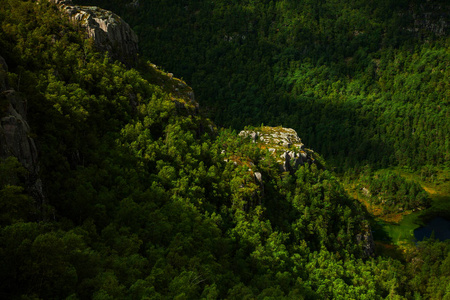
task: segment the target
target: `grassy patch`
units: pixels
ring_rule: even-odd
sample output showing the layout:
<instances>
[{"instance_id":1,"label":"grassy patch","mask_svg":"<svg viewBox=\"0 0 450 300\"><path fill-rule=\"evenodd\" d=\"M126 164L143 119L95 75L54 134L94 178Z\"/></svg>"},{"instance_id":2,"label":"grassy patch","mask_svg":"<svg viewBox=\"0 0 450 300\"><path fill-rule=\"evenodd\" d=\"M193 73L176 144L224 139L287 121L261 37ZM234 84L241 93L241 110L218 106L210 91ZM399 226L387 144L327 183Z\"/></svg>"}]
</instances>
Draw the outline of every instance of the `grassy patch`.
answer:
<instances>
[{"instance_id":1,"label":"grassy patch","mask_svg":"<svg viewBox=\"0 0 450 300\"><path fill-rule=\"evenodd\" d=\"M403 217L400 222L396 223L382 223L383 227L387 234L391 239L392 243L399 245L409 244L414 242L414 230L422 225L423 225L420 216L420 212L412 213Z\"/></svg>"},{"instance_id":2,"label":"grassy patch","mask_svg":"<svg viewBox=\"0 0 450 300\"><path fill-rule=\"evenodd\" d=\"M426 210L422 213L420 217L424 220L429 220L433 218L438 216L450 219L450 170L444 169L436 172L437 180L431 181L423 180L419 174L400 171L398 171L401 175L408 179L414 180L418 182L429 194L432 201L431 207Z\"/></svg>"},{"instance_id":3,"label":"grassy patch","mask_svg":"<svg viewBox=\"0 0 450 300\"><path fill-rule=\"evenodd\" d=\"M345 183L344 185L348 193L366 207L367 211L373 218L373 224L374 238L380 244L378 248L386 250L386 245L407 246L414 242L414 230L418 228L431 219L438 216L450 219L450 170L438 170L436 176L439 180L429 181L418 173L406 172L400 169L394 169L394 171L409 180L418 182L426 192L430 195L431 200L431 207L422 211L406 211L399 213L384 214L381 206L371 203L357 191L358 182L354 181Z\"/></svg>"}]
</instances>

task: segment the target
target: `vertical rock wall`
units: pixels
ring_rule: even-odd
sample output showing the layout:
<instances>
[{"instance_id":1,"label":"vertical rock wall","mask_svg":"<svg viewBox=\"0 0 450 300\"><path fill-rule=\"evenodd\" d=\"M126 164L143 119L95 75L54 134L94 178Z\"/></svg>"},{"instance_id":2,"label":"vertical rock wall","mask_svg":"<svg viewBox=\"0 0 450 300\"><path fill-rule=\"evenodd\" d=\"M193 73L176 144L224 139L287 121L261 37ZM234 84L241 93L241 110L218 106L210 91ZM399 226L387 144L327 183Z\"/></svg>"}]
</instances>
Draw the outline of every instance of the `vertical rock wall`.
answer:
<instances>
[{"instance_id":1,"label":"vertical rock wall","mask_svg":"<svg viewBox=\"0 0 450 300\"><path fill-rule=\"evenodd\" d=\"M112 58L120 61L130 67L136 65L138 52L138 37L127 23L123 21L120 17L110 11L93 6L81 6L73 5L72 1L68 0L48 0L52 3L56 4L60 10L69 16L70 20L84 28L88 37L92 39L95 45L100 51L107 52Z\"/></svg>"},{"instance_id":2,"label":"vertical rock wall","mask_svg":"<svg viewBox=\"0 0 450 300\"><path fill-rule=\"evenodd\" d=\"M29 136L30 132L30 128L27 122L27 102L25 98L14 90L9 87L6 78L8 67L4 59L0 55L0 101L1 105L0 116L0 158L3 159L12 156L16 157L21 164L28 170L27 186L28 192L35 198L40 205L44 204L45 200L41 181L39 177L39 173L38 152L34 140Z\"/></svg>"}]
</instances>

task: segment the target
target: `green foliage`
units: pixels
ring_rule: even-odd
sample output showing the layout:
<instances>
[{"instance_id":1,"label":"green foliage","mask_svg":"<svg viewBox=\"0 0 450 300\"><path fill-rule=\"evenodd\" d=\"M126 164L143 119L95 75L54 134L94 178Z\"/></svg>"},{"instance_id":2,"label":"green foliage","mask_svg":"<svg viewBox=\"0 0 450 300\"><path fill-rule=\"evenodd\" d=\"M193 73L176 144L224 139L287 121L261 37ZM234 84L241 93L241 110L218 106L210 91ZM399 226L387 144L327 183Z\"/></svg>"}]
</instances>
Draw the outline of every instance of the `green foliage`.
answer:
<instances>
[{"instance_id":1,"label":"green foliage","mask_svg":"<svg viewBox=\"0 0 450 300\"><path fill-rule=\"evenodd\" d=\"M408 166L415 169L428 164L437 165L449 162L448 88L449 68L448 37L445 18L440 12L449 8L442 0L427 5L416 1L397 1L389 0L375 3L370 1L267 1L233 2L225 1L180 3L166 0L140 2L136 7L123 0L77 0L82 4L95 4L119 12L132 26L140 37L140 44L143 54L152 60L186 79L193 88L206 113L219 125L240 129L247 125L271 124L294 128L299 132L304 142L340 167L370 164L376 167L394 165Z\"/></svg>"},{"instance_id":2,"label":"green foliage","mask_svg":"<svg viewBox=\"0 0 450 300\"><path fill-rule=\"evenodd\" d=\"M362 196L368 197L371 203L382 206L385 213L422 208L429 206L431 200L429 196L417 182L407 180L400 175L392 171L380 171L362 180L366 182L368 189Z\"/></svg>"},{"instance_id":3,"label":"green foliage","mask_svg":"<svg viewBox=\"0 0 450 300\"><path fill-rule=\"evenodd\" d=\"M439 243L431 239L427 241L420 242L418 246L413 253L410 253L408 259L410 263L408 266L408 271L414 276L409 283L412 289L431 299L445 299L450 296L450 292L448 288L449 284L450 245L448 242L444 243Z\"/></svg>"},{"instance_id":4,"label":"green foliage","mask_svg":"<svg viewBox=\"0 0 450 300\"><path fill-rule=\"evenodd\" d=\"M285 298L306 299L349 298L372 299L421 296L438 297L444 296L448 261L446 244L433 242L407 259L413 263L405 266L398 260L364 255L371 229L361 206L347 195L333 173L314 164L302 166L294 174L282 173L276 160L269 152L225 129L214 131L210 121L190 107L188 101L171 88L169 76L145 64L138 70L130 70L94 50L90 42L48 2L0 0L0 46L9 66L11 85L28 99L28 118L39 148L41 173L48 204L56 211L53 219L39 221L34 216L34 204L25 187L25 170L15 158L0 161L0 298L92 299L223 299ZM365 138L355 151L362 153L373 141L366 130L372 112L362 105L364 91L371 81L357 72L368 69L363 44L372 44L401 38L395 30L381 33L380 24L366 16L373 14L376 19L388 12L389 2L369 10L361 0L351 5L360 6L339 17L334 10L352 7L349 3L273 1L241 3L189 3L186 9L173 1L141 1L146 13L155 13L154 7L163 8L149 22L165 26L142 26L138 31L162 39L193 40L188 48L168 47L166 43L143 41L144 50L178 56L184 61L177 68L185 70L203 100L210 96L212 111L224 109L217 117L235 126L245 119L250 124L268 111L267 120L274 121L278 112L289 124L294 118L282 113L299 107L304 115L298 122L317 120L317 127L301 127L309 140L317 142L330 137L330 144L323 143L326 154L334 151L333 143L344 143L343 153L351 149L347 142ZM419 197L418 188L395 177L380 193L405 191L404 195ZM333 68L337 58L357 50L359 57L351 67ZM434 272L423 273L414 267L416 258L428 261ZM193 30L194 36L174 31L180 23L188 30L204 28L207 34ZM353 35L354 30L367 30L372 28L379 30L366 37ZM342 123L338 121L353 114L354 109L362 112ZM391 99L407 102L399 93ZM446 54L437 49L434 55L444 58ZM347 72L350 79L334 80ZM438 163L443 156L430 154ZM339 134L333 135L332 126L339 128ZM112 2L127 10L121 1ZM261 173L262 181L256 179L255 172ZM207 47L206 41L213 41L215 46ZM135 13L138 20L148 16ZM342 51L325 59L336 49ZM348 50L342 41L351 41ZM320 108L320 118L312 113ZM418 84L412 75L410 85ZM329 35L338 37L329 43ZM336 32L331 31L337 18ZM301 62L303 52L309 55Z\"/></svg>"},{"instance_id":5,"label":"green foliage","mask_svg":"<svg viewBox=\"0 0 450 300\"><path fill-rule=\"evenodd\" d=\"M37 213L32 199L27 194L24 187L27 173L26 169L20 164L16 158L11 156L1 160L0 161L0 224L3 225L28 220L33 214Z\"/></svg>"}]
</instances>

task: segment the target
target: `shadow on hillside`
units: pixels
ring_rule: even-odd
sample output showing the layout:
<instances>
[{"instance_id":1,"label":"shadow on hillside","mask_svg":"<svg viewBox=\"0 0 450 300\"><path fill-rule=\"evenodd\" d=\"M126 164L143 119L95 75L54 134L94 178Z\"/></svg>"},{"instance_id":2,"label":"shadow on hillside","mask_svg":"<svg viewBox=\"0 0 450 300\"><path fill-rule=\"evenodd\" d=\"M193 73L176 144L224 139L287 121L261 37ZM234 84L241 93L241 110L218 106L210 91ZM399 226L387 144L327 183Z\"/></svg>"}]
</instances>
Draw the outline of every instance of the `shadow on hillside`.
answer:
<instances>
[{"instance_id":1,"label":"shadow on hillside","mask_svg":"<svg viewBox=\"0 0 450 300\"><path fill-rule=\"evenodd\" d=\"M281 5L254 3L247 5L226 3L222 1L190 3L182 8L176 3L166 3L163 9L151 1L141 3L139 9L104 0L77 0L82 4L97 4L116 11L138 31L143 56L179 77L183 77L194 89L202 112L219 126L230 127L239 130L248 125L257 126L264 124L274 126L282 125L296 129L306 145L322 155L328 160L336 160L338 166L370 164L373 168L396 164L395 152L392 146L386 143L377 131L375 113L361 113L362 108L353 103L333 103L306 97L293 97L289 88L279 86L278 78L285 76L297 62L310 61L313 66L324 66L330 69L330 76L338 78L364 76L368 66L373 64L372 57L382 48L399 48L407 46L412 48L423 41L409 28L415 24L409 13L400 14L399 12L409 12L414 1L403 3L392 0L381 3L308 2L284 1Z\"/></svg>"}]
</instances>

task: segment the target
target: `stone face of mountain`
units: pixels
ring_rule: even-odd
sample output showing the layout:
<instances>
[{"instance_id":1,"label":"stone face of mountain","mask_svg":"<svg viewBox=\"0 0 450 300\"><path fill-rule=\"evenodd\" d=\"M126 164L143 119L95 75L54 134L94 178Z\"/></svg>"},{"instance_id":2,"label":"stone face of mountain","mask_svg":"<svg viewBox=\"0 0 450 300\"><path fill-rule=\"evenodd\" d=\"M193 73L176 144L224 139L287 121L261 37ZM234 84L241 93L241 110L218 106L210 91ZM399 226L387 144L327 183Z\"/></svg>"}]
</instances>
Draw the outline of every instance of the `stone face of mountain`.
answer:
<instances>
[{"instance_id":1,"label":"stone face of mountain","mask_svg":"<svg viewBox=\"0 0 450 300\"><path fill-rule=\"evenodd\" d=\"M293 172L301 165L308 163L310 164L315 162L313 155L315 152L304 147L304 145L294 129L289 128L264 126L253 130L244 130L239 133L239 136L251 138L252 142L257 143L262 148L268 149L276 158L280 165L283 172Z\"/></svg>"},{"instance_id":2,"label":"stone face of mountain","mask_svg":"<svg viewBox=\"0 0 450 300\"><path fill-rule=\"evenodd\" d=\"M372 231L369 225L365 225L367 227L363 228L361 233L357 235L357 242L362 245L364 255L367 257L373 256L375 252L375 246Z\"/></svg>"},{"instance_id":3,"label":"stone face of mountain","mask_svg":"<svg viewBox=\"0 0 450 300\"><path fill-rule=\"evenodd\" d=\"M73 5L72 1L68 0L48 0L58 6L60 10L68 15L71 21L79 25L84 28L89 38L92 38L96 47L101 51L108 52L111 57L120 61L128 66L133 66L137 63L138 45L138 37L127 23L123 21L120 17L110 11L93 6L81 6Z\"/></svg>"},{"instance_id":4,"label":"stone face of mountain","mask_svg":"<svg viewBox=\"0 0 450 300\"><path fill-rule=\"evenodd\" d=\"M6 78L8 67L5 60L0 55L0 95L1 111L0 116L1 120L0 129L0 158L3 159L12 156L16 157L18 160L29 172L27 185L30 192L41 204L44 200L41 180L39 178L38 152L34 141L30 136L30 128L27 122L27 101L22 95L9 87Z\"/></svg>"},{"instance_id":5,"label":"stone face of mountain","mask_svg":"<svg viewBox=\"0 0 450 300\"><path fill-rule=\"evenodd\" d=\"M436 1L424 1L419 4L414 5L410 5L408 12L413 20L413 24L412 28L407 28L411 31L419 34L424 32L433 33L434 35L442 37L448 35L448 29L450 22L450 5L448 1L434 0Z\"/></svg>"}]
</instances>

